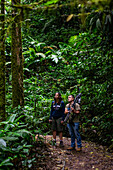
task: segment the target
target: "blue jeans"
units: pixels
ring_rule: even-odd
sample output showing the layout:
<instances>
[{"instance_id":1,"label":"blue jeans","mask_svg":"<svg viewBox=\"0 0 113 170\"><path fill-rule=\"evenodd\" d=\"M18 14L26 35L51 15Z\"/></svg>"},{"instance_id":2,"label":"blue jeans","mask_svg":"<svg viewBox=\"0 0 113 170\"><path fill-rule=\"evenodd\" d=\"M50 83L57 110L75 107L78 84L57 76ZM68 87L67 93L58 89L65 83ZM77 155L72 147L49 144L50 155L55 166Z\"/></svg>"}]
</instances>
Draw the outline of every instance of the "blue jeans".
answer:
<instances>
[{"instance_id":1,"label":"blue jeans","mask_svg":"<svg viewBox=\"0 0 113 170\"><path fill-rule=\"evenodd\" d=\"M71 147L75 147L75 136L77 140L77 146L78 148L82 147L81 141L81 137L79 131L79 122L75 123L73 124L75 125L69 124L67 124L67 128L68 127L71 138Z\"/></svg>"}]
</instances>

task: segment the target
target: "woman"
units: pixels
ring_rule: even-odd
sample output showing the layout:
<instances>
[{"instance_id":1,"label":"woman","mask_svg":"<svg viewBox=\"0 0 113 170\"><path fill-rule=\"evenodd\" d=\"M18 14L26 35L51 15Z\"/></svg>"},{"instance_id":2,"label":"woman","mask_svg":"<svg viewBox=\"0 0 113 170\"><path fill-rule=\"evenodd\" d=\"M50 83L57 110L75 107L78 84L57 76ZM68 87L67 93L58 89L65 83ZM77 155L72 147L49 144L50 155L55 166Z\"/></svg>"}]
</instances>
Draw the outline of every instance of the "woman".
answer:
<instances>
[{"instance_id":1,"label":"woman","mask_svg":"<svg viewBox=\"0 0 113 170\"><path fill-rule=\"evenodd\" d=\"M55 146L56 142L56 135L57 131L59 132L60 144L59 146L63 147L63 138L62 133L63 135L62 131L63 133L63 123L65 115L64 113L65 109L65 106L63 101L62 100L61 94L58 92L56 93L55 94L54 101L52 102L50 115L49 122L52 122L53 140L53 143Z\"/></svg>"}]
</instances>

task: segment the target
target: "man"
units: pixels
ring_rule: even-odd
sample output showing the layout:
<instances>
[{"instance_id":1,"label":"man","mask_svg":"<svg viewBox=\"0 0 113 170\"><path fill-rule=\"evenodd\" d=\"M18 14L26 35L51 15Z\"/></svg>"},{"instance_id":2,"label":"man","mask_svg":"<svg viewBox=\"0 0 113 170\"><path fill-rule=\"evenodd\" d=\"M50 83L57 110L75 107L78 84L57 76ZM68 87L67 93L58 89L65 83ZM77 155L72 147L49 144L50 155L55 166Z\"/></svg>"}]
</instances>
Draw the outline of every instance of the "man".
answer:
<instances>
[{"instance_id":1,"label":"man","mask_svg":"<svg viewBox=\"0 0 113 170\"><path fill-rule=\"evenodd\" d=\"M81 137L79 131L79 121L80 105L77 103L76 102L74 107L72 107L72 106L74 102L74 97L73 95L69 95L68 98L68 103L65 108L65 114L68 114L70 112L69 120L68 121L67 126L69 130L69 132L71 136L71 147L68 148L68 150L72 150L75 149L75 136L77 140L77 144L76 151L80 151L82 150Z\"/></svg>"}]
</instances>

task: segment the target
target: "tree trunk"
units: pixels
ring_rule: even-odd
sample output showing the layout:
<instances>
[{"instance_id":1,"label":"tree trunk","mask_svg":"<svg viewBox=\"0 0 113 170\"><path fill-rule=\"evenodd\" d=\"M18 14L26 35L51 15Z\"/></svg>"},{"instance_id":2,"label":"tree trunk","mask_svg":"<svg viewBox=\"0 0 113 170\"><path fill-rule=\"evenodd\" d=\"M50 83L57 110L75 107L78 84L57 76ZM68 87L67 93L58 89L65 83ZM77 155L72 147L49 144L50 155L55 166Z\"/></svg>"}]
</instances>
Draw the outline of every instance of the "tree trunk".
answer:
<instances>
[{"instance_id":1,"label":"tree trunk","mask_svg":"<svg viewBox=\"0 0 113 170\"><path fill-rule=\"evenodd\" d=\"M5 44L4 46L5 42L5 19L4 4L4 0L1 0L1 15L2 13L1 20L1 27L0 42L0 121L1 121L5 120Z\"/></svg>"},{"instance_id":2,"label":"tree trunk","mask_svg":"<svg viewBox=\"0 0 113 170\"><path fill-rule=\"evenodd\" d=\"M12 66L11 64L12 76L12 97L13 107L15 107L19 105L24 106L24 98L23 81L23 63L22 48L22 44L21 27L21 9L17 9L12 11L12 15L14 18L14 20L12 24L12 29L11 34L12 40L11 49L12 53L11 60ZM20 0L15 1L13 0L12 0L12 4L15 5L20 4Z\"/></svg>"}]
</instances>

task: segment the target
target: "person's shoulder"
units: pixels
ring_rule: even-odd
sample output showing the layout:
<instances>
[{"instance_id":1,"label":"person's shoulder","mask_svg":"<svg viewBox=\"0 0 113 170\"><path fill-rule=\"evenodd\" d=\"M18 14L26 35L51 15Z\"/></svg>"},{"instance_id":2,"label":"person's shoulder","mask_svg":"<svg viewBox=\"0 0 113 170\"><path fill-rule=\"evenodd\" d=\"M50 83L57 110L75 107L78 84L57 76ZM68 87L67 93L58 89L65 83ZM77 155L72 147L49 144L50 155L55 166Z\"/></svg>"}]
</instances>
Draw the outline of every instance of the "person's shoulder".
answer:
<instances>
[{"instance_id":1,"label":"person's shoulder","mask_svg":"<svg viewBox=\"0 0 113 170\"><path fill-rule=\"evenodd\" d=\"M66 104L66 108L69 108L70 107L69 104L70 103Z\"/></svg>"},{"instance_id":2,"label":"person's shoulder","mask_svg":"<svg viewBox=\"0 0 113 170\"><path fill-rule=\"evenodd\" d=\"M76 110L80 110L80 105L77 103L75 103Z\"/></svg>"},{"instance_id":3,"label":"person's shoulder","mask_svg":"<svg viewBox=\"0 0 113 170\"><path fill-rule=\"evenodd\" d=\"M77 103L75 103L75 106L81 106Z\"/></svg>"},{"instance_id":4,"label":"person's shoulder","mask_svg":"<svg viewBox=\"0 0 113 170\"><path fill-rule=\"evenodd\" d=\"M54 104L54 101L52 101L52 104Z\"/></svg>"}]
</instances>

